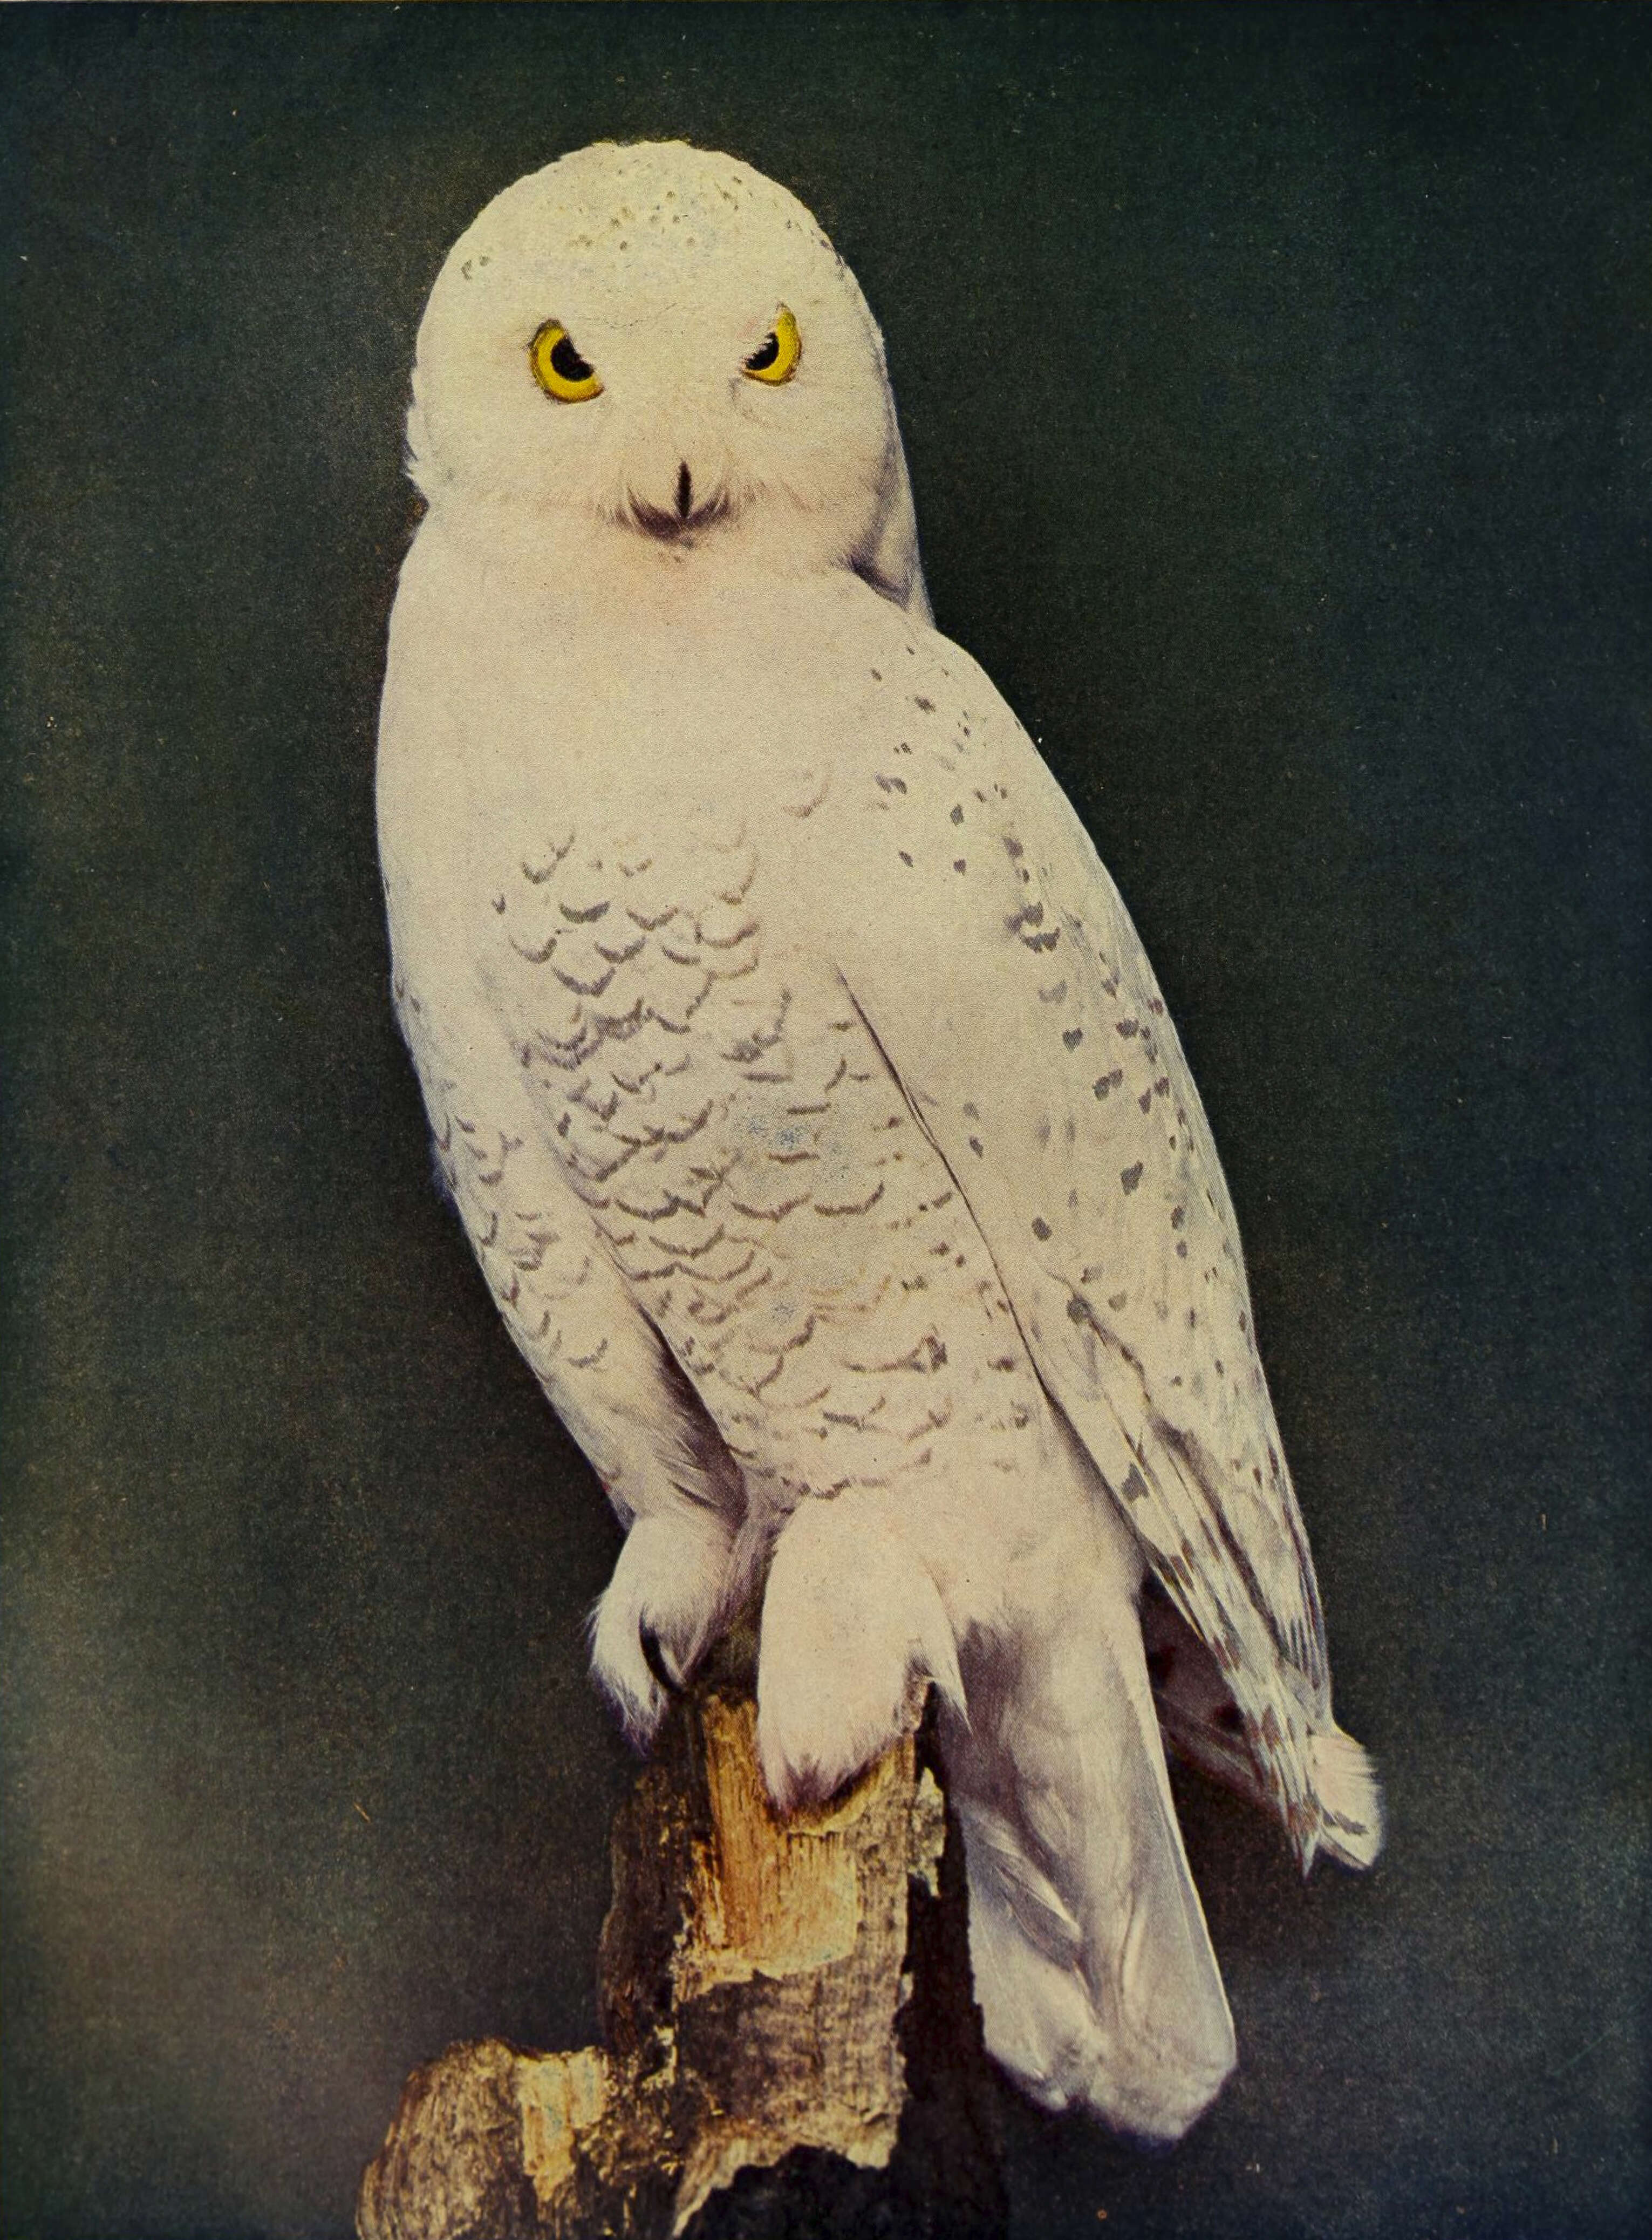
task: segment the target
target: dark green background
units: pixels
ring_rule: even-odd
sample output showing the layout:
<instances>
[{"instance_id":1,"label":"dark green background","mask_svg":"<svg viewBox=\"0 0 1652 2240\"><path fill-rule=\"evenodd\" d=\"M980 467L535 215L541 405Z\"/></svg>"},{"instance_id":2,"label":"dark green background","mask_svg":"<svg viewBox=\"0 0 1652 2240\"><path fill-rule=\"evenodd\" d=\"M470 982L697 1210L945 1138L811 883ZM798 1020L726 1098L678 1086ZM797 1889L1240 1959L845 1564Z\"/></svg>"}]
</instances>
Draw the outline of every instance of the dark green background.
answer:
<instances>
[{"instance_id":1,"label":"dark green background","mask_svg":"<svg viewBox=\"0 0 1652 2240\"><path fill-rule=\"evenodd\" d=\"M1018 2235L1626 2235L1647 2230L1645 1456L1640 1355L1648 1224L1642 1023L1649 500L1649 13L1629 9L1166 6L6 9L5 704L9 738L3 2195L11 2236L337 2235L409 2066L466 2034L584 2042L610 1809L629 1763L586 1683L579 1627L616 1546L596 1487L506 1343L430 1175L412 1080L390 1022L370 813L382 632L410 523L397 425L419 309L449 242L496 189L593 137L684 136L738 152L795 188L827 224L886 327L938 618L995 676L1072 790L1132 904L1183 1029L1241 1208L1269 1364L1321 1564L1343 1717L1386 1769L1392 1846L1375 1876L1296 1881L1272 1831L1227 1800L1187 1788L1188 1833L1237 2016L1242 2070L1182 2149L1149 2158L1004 2101Z\"/></svg>"}]
</instances>

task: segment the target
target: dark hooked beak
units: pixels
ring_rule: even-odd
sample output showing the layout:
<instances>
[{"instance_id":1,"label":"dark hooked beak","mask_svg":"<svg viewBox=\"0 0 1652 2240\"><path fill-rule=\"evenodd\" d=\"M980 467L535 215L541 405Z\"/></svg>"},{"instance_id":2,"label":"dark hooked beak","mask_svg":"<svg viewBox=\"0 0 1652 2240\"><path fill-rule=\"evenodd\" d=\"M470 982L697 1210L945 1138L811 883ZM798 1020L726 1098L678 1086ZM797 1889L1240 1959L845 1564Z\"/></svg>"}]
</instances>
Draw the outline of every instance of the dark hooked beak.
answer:
<instances>
[{"instance_id":1,"label":"dark hooked beak","mask_svg":"<svg viewBox=\"0 0 1652 2240\"><path fill-rule=\"evenodd\" d=\"M686 460L679 463L675 494L675 510L657 507L631 495L627 507L634 523L649 536L668 542L684 537L723 518L729 510L728 499L717 491L696 503L691 469Z\"/></svg>"}]
</instances>

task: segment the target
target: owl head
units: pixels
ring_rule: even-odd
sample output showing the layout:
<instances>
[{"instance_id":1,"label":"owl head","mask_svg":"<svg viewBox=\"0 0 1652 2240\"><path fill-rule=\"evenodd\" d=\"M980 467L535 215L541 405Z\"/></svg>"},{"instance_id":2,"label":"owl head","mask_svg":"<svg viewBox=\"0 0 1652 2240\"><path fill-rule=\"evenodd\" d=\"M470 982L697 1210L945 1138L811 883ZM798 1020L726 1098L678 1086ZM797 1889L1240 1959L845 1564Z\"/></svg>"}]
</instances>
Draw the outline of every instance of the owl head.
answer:
<instances>
[{"instance_id":1,"label":"owl head","mask_svg":"<svg viewBox=\"0 0 1652 2240\"><path fill-rule=\"evenodd\" d=\"M676 143L588 146L514 183L485 208L448 256L420 325L408 430L410 471L433 510L471 520L486 536L526 536L574 559L613 537L670 567L712 566L732 557L783 574L849 567L889 597L926 611L909 485L880 334L854 278L807 210L785 190L735 159Z\"/></svg>"}]
</instances>

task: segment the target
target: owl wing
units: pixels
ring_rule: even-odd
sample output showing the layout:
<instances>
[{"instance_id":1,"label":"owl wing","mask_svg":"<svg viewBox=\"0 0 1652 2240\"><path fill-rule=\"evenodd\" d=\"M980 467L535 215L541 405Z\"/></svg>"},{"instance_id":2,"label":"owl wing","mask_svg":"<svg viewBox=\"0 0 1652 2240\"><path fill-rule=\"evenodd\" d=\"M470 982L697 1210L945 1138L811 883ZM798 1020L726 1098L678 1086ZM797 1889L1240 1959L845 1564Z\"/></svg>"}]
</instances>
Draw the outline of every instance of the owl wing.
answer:
<instances>
[{"instance_id":1,"label":"owl wing","mask_svg":"<svg viewBox=\"0 0 1652 2240\"><path fill-rule=\"evenodd\" d=\"M1042 1380L1124 1513L1173 1604L1209 1648L1239 1707L1258 1769L1305 1863L1320 1840L1352 1851L1365 1830L1349 1826L1337 1844L1332 1758L1348 1745L1331 1723L1323 1624L1311 1559L1262 1368L1236 1225L1205 1116L1144 951L1116 890L1056 783L986 677L949 646L943 665L902 714L902 761L870 772L854 877L841 881L839 968L914 1110L971 1209Z\"/></svg>"}]
</instances>

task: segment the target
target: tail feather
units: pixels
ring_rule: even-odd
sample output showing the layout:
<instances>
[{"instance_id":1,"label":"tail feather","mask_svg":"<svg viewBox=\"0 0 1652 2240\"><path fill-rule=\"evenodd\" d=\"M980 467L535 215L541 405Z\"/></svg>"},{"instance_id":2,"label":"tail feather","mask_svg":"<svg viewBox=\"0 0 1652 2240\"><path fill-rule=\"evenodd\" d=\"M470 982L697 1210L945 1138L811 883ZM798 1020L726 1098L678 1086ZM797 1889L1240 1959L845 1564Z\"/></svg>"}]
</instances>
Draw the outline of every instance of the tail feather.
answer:
<instances>
[{"instance_id":1,"label":"tail feather","mask_svg":"<svg viewBox=\"0 0 1652 2240\"><path fill-rule=\"evenodd\" d=\"M971 1872L983 1901L1057 1968L1069 1969L1082 1957L1083 1930L1047 1875L1039 1870L1029 1856L1023 1840L1003 1814L976 1802L963 1810Z\"/></svg>"},{"instance_id":2,"label":"tail feather","mask_svg":"<svg viewBox=\"0 0 1652 2240\"><path fill-rule=\"evenodd\" d=\"M1175 1817L1133 1603L1109 1580L1069 1572L1014 1637L974 1651L979 1674L965 1670L971 1724L943 1717L942 1739L951 1793L963 1828L970 1881L972 1958L989 2050L1044 2106L1086 2105L1123 2130L1164 2140L1180 2137L1214 2097L1234 2063L1233 2026Z\"/></svg>"}]
</instances>

